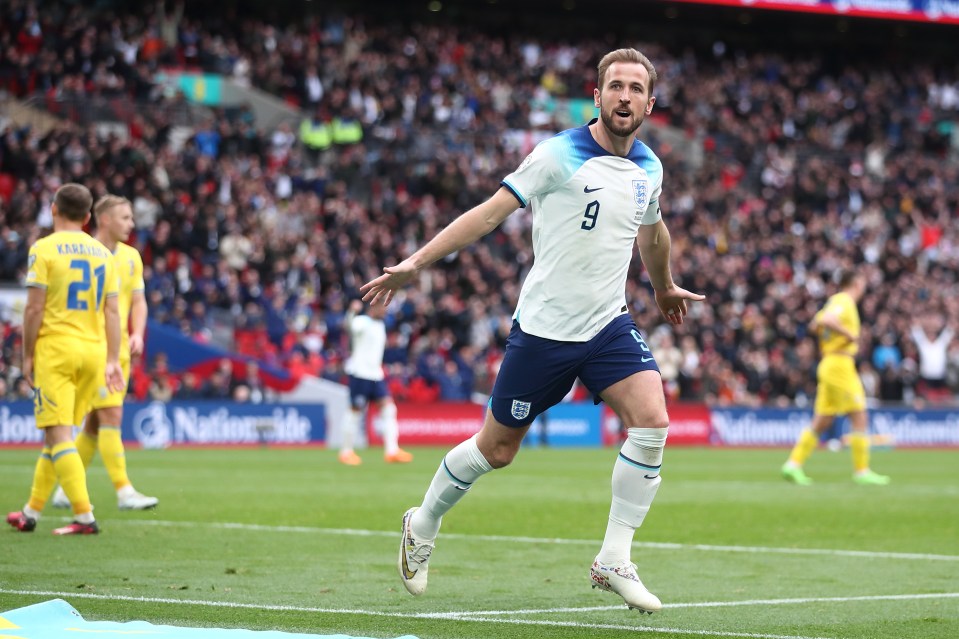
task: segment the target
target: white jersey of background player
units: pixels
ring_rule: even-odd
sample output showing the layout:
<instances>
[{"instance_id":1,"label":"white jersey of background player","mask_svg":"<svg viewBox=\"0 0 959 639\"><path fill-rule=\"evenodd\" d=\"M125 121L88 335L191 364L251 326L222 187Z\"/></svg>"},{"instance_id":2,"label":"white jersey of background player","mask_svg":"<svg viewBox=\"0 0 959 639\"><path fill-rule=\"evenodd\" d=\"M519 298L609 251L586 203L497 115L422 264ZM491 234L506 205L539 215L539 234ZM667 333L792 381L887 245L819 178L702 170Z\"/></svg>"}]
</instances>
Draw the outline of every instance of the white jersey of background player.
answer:
<instances>
[{"instance_id":1,"label":"white jersey of background player","mask_svg":"<svg viewBox=\"0 0 959 639\"><path fill-rule=\"evenodd\" d=\"M532 239L536 259L523 285L514 316L525 332L548 339L581 342L589 340L626 309L625 286L633 245L639 226L656 224L661 217L658 200L662 189L663 171L661 162L643 142L636 139L626 157L613 156L599 146L586 126L565 131L539 144L515 172L501 181L523 205L531 204L533 218Z\"/></svg>"},{"instance_id":2,"label":"white jersey of background player","mask_svg":"<svg viewBox=\"0 0 959 639\"><path fill-rule=\"evenodd\" d=\"M356 432L361 425L364 413L370 403L375 402L379 409L379 417L384 443L384 459L391 463L405 463L412 460L412 456L398 447L398 427L395 407L384 380L382 365L386 342L385 307L370 307L367 315L358 315L364 306L360 300L354 300L349 307L345 322L350 335L351 353L345 364L345 370L349 377L351 408L341 434L342 438L339 460L346 465L358 465L362 461L353 449Z\"/></svg>"}]
</instances>

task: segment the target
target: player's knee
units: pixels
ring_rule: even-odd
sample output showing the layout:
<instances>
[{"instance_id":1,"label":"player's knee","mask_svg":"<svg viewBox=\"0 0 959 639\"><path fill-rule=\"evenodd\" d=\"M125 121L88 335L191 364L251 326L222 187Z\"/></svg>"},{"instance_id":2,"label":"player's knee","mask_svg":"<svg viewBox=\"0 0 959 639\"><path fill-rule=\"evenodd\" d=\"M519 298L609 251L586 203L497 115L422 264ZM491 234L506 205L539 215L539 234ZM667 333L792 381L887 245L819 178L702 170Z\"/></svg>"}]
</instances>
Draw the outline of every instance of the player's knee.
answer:
<instances>
[{"instance_id":1,"label":"player's knee","mask_svg":"<svg viewBox=\"0 0 959 639\"><path fill-rule=\"evenodd\" d=\"M499 469L507 466L512 462L516 455L517 449L509 444L503 443L496 443L489 452L484 452L484 456L492 468Z\"/></svg>"},{"instance_id":2,"label":"player's knee","mask_svg":"<svg viewBox=\"0 0 959 639\"><path fill-rule=\"evenodd\" d=\"M477 447L490 466L494 469L502 468L509 465L515 457L518 451L520 443L510 438L502 438L484 437L482 432L477 439Z\"/></svg>"},{"instance_id":3,"label":"player's knee","mask_svg":"<svg viewBox=\"0 0 959 639\"><path fill-rule=\"evenodd\" d=\"M633 415L625 415L620 417L626 427L630 430L640 430L648 428L667 428L669 424L668 414L664 411L658 411L654 413L644 412Z\"/></svg>"}]
</instances>

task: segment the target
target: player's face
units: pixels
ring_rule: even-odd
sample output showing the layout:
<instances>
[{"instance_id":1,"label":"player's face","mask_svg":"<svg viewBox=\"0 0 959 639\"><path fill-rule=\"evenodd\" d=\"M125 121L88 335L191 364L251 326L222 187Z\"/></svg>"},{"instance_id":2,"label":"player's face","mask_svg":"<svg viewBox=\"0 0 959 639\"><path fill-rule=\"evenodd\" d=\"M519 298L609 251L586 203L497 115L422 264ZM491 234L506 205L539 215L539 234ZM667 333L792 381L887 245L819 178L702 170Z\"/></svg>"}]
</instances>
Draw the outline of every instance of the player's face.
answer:
<instances>
[{"instance_id":1,"label":"player's face","mask_svg":"<svg viewBox=\"0 0 959 639\"><path fill-rule=\"evenodd\" d=\"M646 115L650 114L656 99L648 94L649 77L646 68L641 63L615 62L607 70L603 87L594 91L595 105L599 108L602 122L612 134L622 137L632 136L641 125Z\"/></svg>"},{"instance_id":2,"label":"player's face","mask_svg":"<svg viewBox=\"0 0 959 639\"><path fill-rule=\"evenodd\" d=\"M131 206L126 204L122 204L114 207L107 214L107 229L112 238L117 241L124 241L128 238L134 227L134 221Z\"/></svg>"}]
</instances>

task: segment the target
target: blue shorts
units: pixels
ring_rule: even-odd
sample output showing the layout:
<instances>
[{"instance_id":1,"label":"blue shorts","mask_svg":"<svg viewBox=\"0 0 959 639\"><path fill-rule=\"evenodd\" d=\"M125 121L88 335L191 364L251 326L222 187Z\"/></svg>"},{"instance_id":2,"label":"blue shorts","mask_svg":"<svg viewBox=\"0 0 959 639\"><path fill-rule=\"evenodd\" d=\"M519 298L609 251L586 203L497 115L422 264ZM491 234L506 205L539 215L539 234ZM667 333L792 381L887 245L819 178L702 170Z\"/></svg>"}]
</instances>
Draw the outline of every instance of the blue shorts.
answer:
<instances>
[{"instance_id":1,"label":"blue shorts","mask_svg":"<svg viewBox=\"0 0 959 639\"><path fill-rule=\"evenodd\" d=\"M375 401L389 396L389 392L384 380L375 381L356 377L350 375L348 381L351 405L353 408L358 410L366 408L371 401Z\"/></svg>"},{"instance_id":2,"label":"blue shorts","mask_svg":"<svg viewBox=\"0 0 959 639\"><path fill-rule=\"evenodd\" d=\"M489 405L496 420L504 425L516 427L528 425L540 414L563 399L578 377L599 402L599 394L611 385L640 371L659 370L651 352L630 316L623 314L613 320L598 334L587 342L563 342L538 337L523 332L518 323L514 321L506 346L505 355L495 382Z\"/></svg>"}]
</instances>

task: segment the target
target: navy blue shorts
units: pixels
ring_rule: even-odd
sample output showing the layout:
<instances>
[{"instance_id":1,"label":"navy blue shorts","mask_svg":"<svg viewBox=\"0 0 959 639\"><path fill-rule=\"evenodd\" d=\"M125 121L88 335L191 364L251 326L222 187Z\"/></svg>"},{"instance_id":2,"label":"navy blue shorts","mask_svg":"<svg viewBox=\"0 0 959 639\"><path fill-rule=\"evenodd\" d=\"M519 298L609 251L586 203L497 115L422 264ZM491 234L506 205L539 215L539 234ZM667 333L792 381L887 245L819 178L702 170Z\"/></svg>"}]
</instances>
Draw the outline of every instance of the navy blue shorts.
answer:
<instances>
[{"instance_id":1,"label":"navy blue shorts","mask_svg":"<svg viewBox=\"0 0 959 639\"><path fill-rule=\"evenodd\" d=\"M514 321L506 346L505 355L495 382L489 405L496 420L504 425L517 427L530 424L534 418L564 398L578 377L599 402L598 394L618 381L644 370L659 370L651 352L630 316L623 314L613 320L598 334L587 342L564 342L537 337L523 332L518 323Z\"/></svg>"},{"instance_id":2,"label":"navy blue shorts","mask_svg":"<svg viewBox=\"0 0 959 639\"><path fill-rule=\"evenodd\" d=\"M375 381L360 378L350 375L348 381L351 405L355 409L364 409L369 403L383 398L390 395L384 380Z\"/></svg>"}]
</instances>

